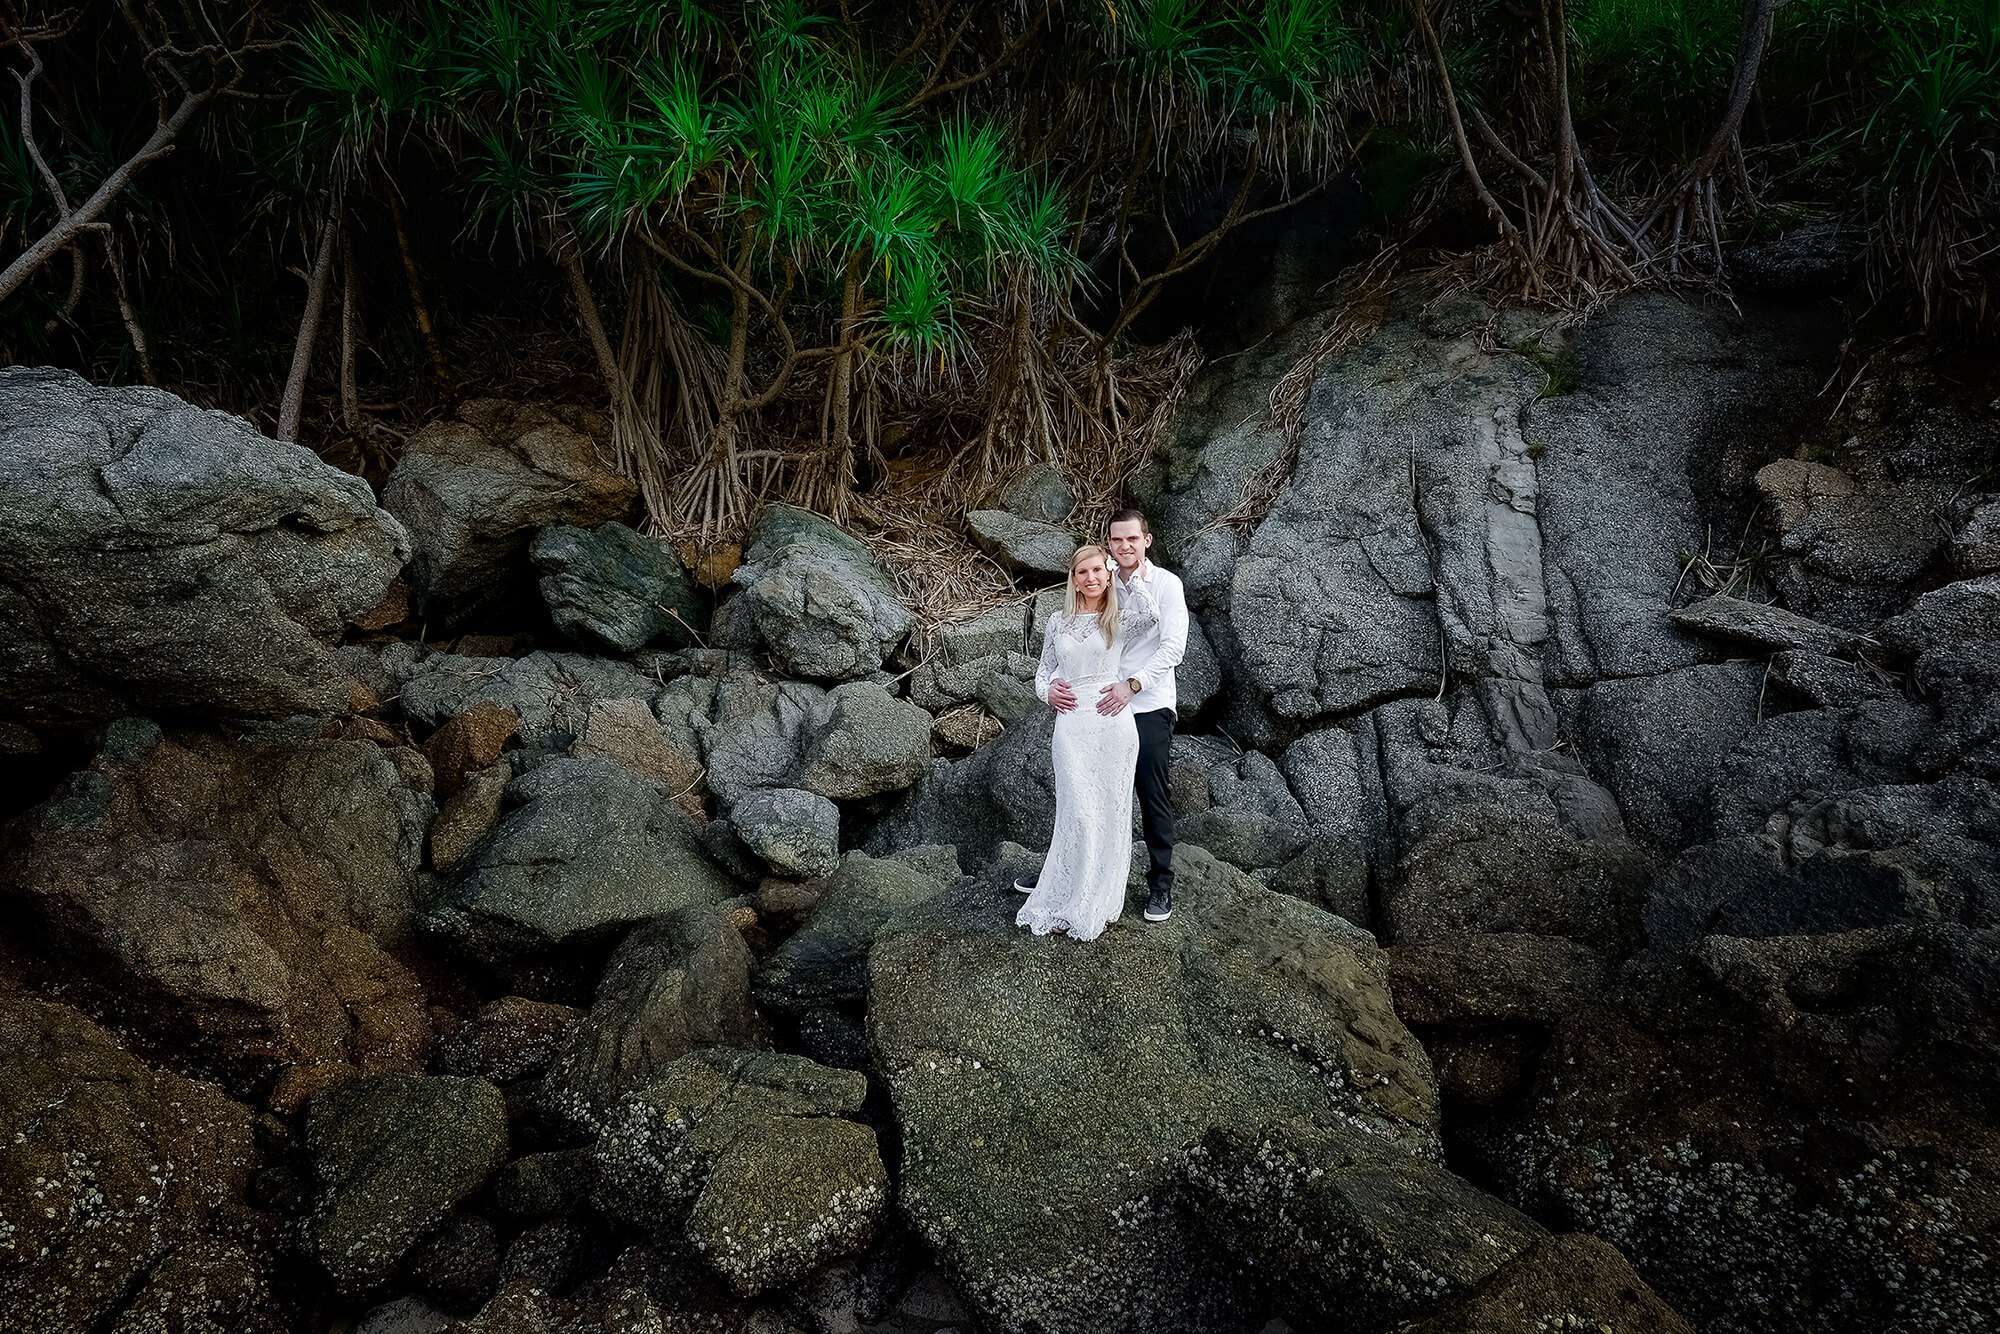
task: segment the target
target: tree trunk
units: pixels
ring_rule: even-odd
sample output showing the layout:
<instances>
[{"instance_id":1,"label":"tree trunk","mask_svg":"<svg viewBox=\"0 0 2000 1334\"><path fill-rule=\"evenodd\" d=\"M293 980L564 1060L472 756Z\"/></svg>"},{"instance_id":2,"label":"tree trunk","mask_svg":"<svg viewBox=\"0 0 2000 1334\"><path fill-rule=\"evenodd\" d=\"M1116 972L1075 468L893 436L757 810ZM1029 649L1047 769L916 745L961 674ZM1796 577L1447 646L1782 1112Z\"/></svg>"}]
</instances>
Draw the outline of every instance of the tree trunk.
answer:
<instances>
[{"instance_id":1,"label":"tree trunk","mask_svg":"<svg viewBox=\"0 0 2000 1334\"><path fill-rule=\"evenodd\" d=\"M358 306L358 281L351 239L343 230L342 243L343 280L339 385L343 424L351 432L360 432L364 426L359 400L356 370L357 345L360 337Z\"/></svg>"},{"instance_id":2,"label":"tree trunk","mask_svg":"<svg viewBox=\"0 0 2000 1334\"><path fill-rule=\"evenodd\" d=\"M388 197L414 316L428 349L434 377L441 394L447 392L450 381L449 367L424 292L420 271L409 234L400 199L392 183Z\"/></svg>"},{"instance_id":3,"label":"tree trunk","mask_svg":"<svg viewBox=\"0 0 2000 1334\"><path fill-rule=\"evenodd\" d=\"M308 371L323 310L326 288L339 228L340 199L337 192L330 202L322 227L316 258L308 282L307 299L281 404L276 433L279 440L292 441L296 439Z\"/></svg>"},{"instance_id":4,"label":"tree trunk","mask_svg":"<svg viewBox=\"0 0 2000 1334\"><path fill-rule=\"evenodd\" d=\"M579 316L597 358L611 409L614 415L619 411L627 392L623 374L603 323L600 310L589 284L573 232L566 222L559 220L551 248L569 283Z\"/></svg>"},{"instance_id":5,"label":"tree trunk","mask_svg":"<svg viewBox=\"0 0 2000 1334\"><path fill-rule=\"evenodd\" d=\"M159 382L150 357L150 349L129 292L122 257L122 246L115 231L108 230L103 234L107 262L113 273L116 294L121 316L133 348L142 378L147 385L158 386Z\"/></svg>"}]
</instances>

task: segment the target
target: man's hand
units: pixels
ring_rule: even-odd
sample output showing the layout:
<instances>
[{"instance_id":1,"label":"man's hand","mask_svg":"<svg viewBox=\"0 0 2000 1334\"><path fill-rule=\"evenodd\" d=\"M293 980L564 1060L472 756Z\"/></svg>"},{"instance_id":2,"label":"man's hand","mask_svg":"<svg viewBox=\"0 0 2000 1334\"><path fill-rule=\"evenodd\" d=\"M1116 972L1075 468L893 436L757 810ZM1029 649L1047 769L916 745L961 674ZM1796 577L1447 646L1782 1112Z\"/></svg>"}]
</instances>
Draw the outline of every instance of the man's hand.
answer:
<instances>
[{"instance_id":1,"label":"man's hand","mask_svg":"<svg viewBox=\"0 0 2000 1334\"><path fill-rule=\"evenodd\" d=\"M1096 707L1099 714L1108 717L1124 712L1134 694L1122 680L1105 686L1102 690Z\"/></svg>"},{"instance_id":2,"label":"man's hand","mask_svg":"<svg viewBox=\"0 0 2000 1334\"><path fill-rule=\"evenodd\" d=\"M1050 704L1058 713L1069 711L1077 706L1078 700L1068 683L1060 678L1050 683L1047 697Z\"/></svg>"}]
</instances>

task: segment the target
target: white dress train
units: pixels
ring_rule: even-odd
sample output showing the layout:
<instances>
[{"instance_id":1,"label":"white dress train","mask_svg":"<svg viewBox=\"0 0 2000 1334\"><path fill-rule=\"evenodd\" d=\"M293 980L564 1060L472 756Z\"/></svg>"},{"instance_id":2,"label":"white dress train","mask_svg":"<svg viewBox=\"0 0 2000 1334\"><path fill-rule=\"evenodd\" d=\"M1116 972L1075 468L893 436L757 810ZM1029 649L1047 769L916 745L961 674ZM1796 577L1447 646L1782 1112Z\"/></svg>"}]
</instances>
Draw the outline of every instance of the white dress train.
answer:
<instances>
[{"instance_id":1,"label":"white dress train","mask_svg":"<svg viewBox=\"0 0 2000 1334\"><path fill-rule=\"evenodd\" d=\"M1047 630L1036 688L1045 701L1050 683L1057 678L1067 682L1077 698L1076 708L1057 714L1052 743L1056 806L1053 838L1035 889L1018 912L1016 922L1038 935L1060 930L1079 940L1093 939L1122 914L1129 876L1132 842L1131 824L1139 737L1130 707L1109 718L1095 712L1101 688L1120 678L1120 652L1129 632L1158 616L1149 594L1144 591L1121 606L1117 644L1107 648L1094 613L1070 618L1057 611Z\"/></svg>"}]
</instances>

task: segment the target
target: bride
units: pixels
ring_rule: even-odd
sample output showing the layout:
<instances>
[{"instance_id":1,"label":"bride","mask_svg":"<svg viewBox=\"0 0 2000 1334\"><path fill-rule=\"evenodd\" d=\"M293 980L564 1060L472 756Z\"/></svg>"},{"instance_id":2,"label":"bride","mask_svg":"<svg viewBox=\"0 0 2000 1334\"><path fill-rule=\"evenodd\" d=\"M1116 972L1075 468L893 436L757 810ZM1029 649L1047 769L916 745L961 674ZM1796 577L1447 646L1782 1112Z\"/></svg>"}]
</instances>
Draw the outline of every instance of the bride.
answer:
<instances>
[{"instance_id":1,"label":"bride","mask_svg":"<svg viewBox=\"0 0 2000 1334\"><path fill-rule=\"evenodd\" d=\"M1064 608L1049 624L1036 680L1036 694L1058 711L1051 745L1057 804L1053 837L1041 874L1015 920L1038 935L1065 930L1073 939L1090 940L1122 915L1132 848L1131 817L1139 742L1133 715L1123 705L1104 698L1100 691L1120 678L1120 653L1130 635L1158 618L1149 589L1135 579L1130 603L1122 608L1105 550L1086 544L1072 555Z\"/></svg>"}]
</instances>

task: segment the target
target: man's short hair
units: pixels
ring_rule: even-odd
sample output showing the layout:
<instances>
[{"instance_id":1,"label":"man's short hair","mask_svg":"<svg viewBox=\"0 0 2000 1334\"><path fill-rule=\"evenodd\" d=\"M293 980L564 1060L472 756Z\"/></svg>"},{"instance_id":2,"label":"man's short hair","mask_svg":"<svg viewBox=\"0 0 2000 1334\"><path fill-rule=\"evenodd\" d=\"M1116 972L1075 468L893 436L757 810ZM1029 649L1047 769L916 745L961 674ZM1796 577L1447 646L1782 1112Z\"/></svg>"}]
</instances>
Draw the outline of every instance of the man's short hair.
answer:
<instances>
[{"instance_id":1,"label":"man's short hair","mask_svg":"<svg viewBox=\"0 0 2000 1334\"><path fill-rule=\"evenodd\" d=\"M1150 526L1143 512L1137 508L1125 507L1113 511L1106 522L1106 531L1115 524L1126 521L1136 521L1140 526L1142 534L1150 535Z\"/></svg>"}]
</instances>

